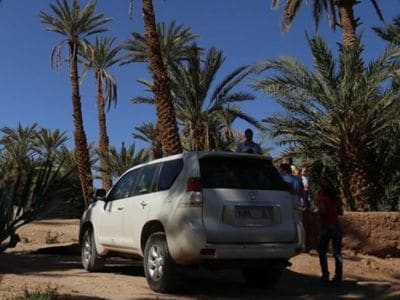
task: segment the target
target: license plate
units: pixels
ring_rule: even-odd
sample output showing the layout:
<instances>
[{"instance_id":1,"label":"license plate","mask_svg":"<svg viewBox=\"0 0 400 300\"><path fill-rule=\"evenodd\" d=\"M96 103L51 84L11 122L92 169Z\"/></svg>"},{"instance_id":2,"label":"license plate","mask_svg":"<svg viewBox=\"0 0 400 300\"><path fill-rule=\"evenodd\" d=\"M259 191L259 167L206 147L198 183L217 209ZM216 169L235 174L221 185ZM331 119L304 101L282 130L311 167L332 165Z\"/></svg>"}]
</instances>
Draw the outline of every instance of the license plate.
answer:
<instances>
[{"instance_id":1,"label":"license plate","mask_svg":"<svg viewBox=\"0 0 400 300\"><path fill-rule=\"evenodd\" d=\"M239 219L272 219L273 215L271 207L267 207L247 206L236 206L235 209L235 217Z\"/></svg>"}]
</instances>

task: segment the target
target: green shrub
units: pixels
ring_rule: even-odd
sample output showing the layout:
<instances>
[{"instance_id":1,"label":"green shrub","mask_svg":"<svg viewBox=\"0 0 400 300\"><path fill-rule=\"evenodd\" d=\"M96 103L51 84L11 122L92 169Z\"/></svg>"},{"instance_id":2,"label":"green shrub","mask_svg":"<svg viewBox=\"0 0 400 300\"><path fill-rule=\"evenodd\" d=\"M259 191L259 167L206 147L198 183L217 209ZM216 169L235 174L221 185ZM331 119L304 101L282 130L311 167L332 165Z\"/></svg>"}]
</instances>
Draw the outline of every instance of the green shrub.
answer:
<instances>
[{"instance_id":1,"label":"green shrub","mask_svg":"<svg viewBox=\"0 0 400 300\"><path fill-rule=\"evenodd\" d=\"M35 291L29 291L26 287L24 290L23 294L12 298L14 300L56 300L61 299L61 297L55 287L47 286L47 288L43 290L39 289L33 290Z\"/></svg>"},{"instance_id":2,"label":"green shrub","mask_svg":"<svg viewBox=\"0 0 400 300\"><path fill-rule=\"evenodd\" d=\"M45 239L46 244L55 244L59 243L58 237L59 239L59 234L57 233L53 234L49 231L46 236Z\"/></svg>"}]
</instances>

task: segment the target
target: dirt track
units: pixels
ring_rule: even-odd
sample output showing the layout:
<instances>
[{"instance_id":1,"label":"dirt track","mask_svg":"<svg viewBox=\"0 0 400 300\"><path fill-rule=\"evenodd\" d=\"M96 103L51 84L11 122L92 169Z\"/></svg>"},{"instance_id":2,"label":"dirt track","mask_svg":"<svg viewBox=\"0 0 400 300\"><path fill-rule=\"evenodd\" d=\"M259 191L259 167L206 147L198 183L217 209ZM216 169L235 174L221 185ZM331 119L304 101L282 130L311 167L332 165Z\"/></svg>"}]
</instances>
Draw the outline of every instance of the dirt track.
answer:
<instances>
[{"instance_id":1,"label":"dirt track","mask_svg":"<svg viewBox=\"0 0 400 300\"><path fill-rule=\"evenodd\" d=\"M55 288L69 299L234 299L290 299L294 298L309 299L400 299L400 259L380 259L368 256L345 255L344 284L339 288L319 286L319 271L318 258L315 253L299 255L291 260L293 265L286 271L281 282L274 290L256 289L245 284L239 272L235 271L208 272L200 271L188 274L179 294L169 295L156 294L148 288L140 262L121 259L110 259L104 272L98 273L88 273L82 269L76 243L78 227L78 220L48 220L34 223L21 228L19 233L23 241L17 247L0 254L0 299L6 299L21 292L26 288L31 290L44 289L48 286ZM331 269L333 262L330 258Z\"/></svg>"}]
</instances>

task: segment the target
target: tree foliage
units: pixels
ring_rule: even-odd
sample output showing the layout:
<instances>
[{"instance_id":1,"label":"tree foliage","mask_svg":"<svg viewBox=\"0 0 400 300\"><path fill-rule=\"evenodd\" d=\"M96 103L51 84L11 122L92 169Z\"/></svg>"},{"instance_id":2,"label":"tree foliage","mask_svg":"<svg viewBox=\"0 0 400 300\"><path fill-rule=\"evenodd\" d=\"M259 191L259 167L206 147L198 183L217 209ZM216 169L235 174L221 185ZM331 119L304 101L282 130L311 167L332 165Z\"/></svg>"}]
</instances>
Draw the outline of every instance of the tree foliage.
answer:
<instances>
[{"instance_id":1,"label":"tree foliage","mask_svg":"<svg viewBox=\"0 0 400 300\"><path fill-rule=\"evenodd\" d=\"M46 31L57 33L64 38L53 49L51 56L51 60L52 66L60 67L62 61L61 56L62 50L66 44L69 50L68 61L70 69L70 77L72 96L73 117L74 129L74 139L77 163L85 204L88 205L92 198L93 186L93 178L91 168L86 135L84 128L81 106L81 100L79 84L78 61L78 53L85 44L85 39L93 35L106 31L105 25L112 20L110 18L106 18L104 14L98 14L96 11L96 2L92 1L88 2L85 6L81 7L79 0L73 0L71 5L69 0L57 0L55 4L50 4L50 13L42 11L40 14L41 22L47 26Z\"/></svg>"},{"instance_id":2,"label":"tree foliage","mask_svg":"<svg viewBox=\"0 0 400 300\"><path fill-rule=\"evenodd\" d=\"M109 69L119 61L119 57L117 56L121 48L118 46L114 47L115 38L107 37L97 37L97 35L94 43L87 42L80 52L82 59L82 63L85 67L86 70L93 69L97 87L97 103L99 134L99 152L108 152L109 143L109 139L107 131L107 121L105 111L106 107L110 108L112 101L116 106L117 100L117 82L114 76L110 73ZM111 179L109 174L103 172L101 175L102 179L102 187L107 190L111 187ZM101 168L104 168L104 163L102 157L100 157L100 164Z\"/></svg>"},{"instance_id":3,"label":"tree foliage","mask_svg":"<svg viewBox=\"0 0 400 300\"><path fill-rule=\"evenodd\" d=\"M343 35L343 39L342 43L344 47L354 46L357 42L356 29L360 23L359 18L354 17L354 6L362 2L366 2L366 0L362 1L350 0L314 0L310 1L302 0L287 0L283 6L282 21L282 28L284 32L288 31L293 21L297 15L301 7L308 4L312 5L312 13L315 25L315 28L318 28L322 14L324 14L328 17L329 26L334 30L338 27L342 28ZM383 15L378 4L378 0L369 0L380 19L383 20ZM281 5L281 0L272 0L272 8L277 10Z\"/></svg>"},{"instance_id":4,"label":"tree foliage","mask_svg":"<svg viewBox=\"0 0 400 300\"><path fill-rule=\"evenodd\" d=\"M255 99L251 93L235 90L250 73L252 69L248 66L242 66L237 68L224 77L220 82L215 83L215 79L225 60L222 51L216 48L212 48L205 53L196 45L192 46L186 61L182 61L174 66L170 71L172 96L178 122L181 129L181 137L184 148L188 150L199 150L226 149L232 148L233 136L228 134L231 129L226 127L232 125L233 121L239 118L261 129L264 127L255 119L241 110L237 103ZM135 97L132 102L137 104L141 103L154 104L153 98ZM152 82L142 81L143 85L151 91ZM226 135L222 134L224 130L228 131Z\"/></svg>"},{"instance_id":5,"label":"tree foliage","mask_svg":"<svg viewBox=\"0 0 400 300\"><path fill-rule=\"evenodd\" d=\"M270 124L272 131L282 144L289 145L291 151L303 157L313 165L317 165L327 160L333 165L338 176L341 195L349 209L354 210L377 209L383 192L383 183L381 177L385 170L381 162L390 156L389 150L380 147L382 141L398 129L400 115L398 93L392 89L389 83L392 75L400 66L399 49L393 46L388 47L381 56L368 64L364 62L361 55L363 49L361 45L349 48L340 47L337 60L320 36L309 40L313 58L313 70L310 70L295 58L287 57L267 61L259 66L259 71L268 71L272 74L256 81L254 86L272 96L284 111L267 118L265 121Z\"/></svg>"},{"instance_id":6,"label":"tree foliage","mask_svg":"<svg viewBox=\"0 0 400 300\"><path fill-rule=\"evenodd\" d=\"M99 156L102 156L105 162L105 170L99 170L106 172L111 175L113 179L115 179L122 175L125 171L134 166L148 161L149 157L149 152L145 149L141 149L138 151L136 151L136 145L132 144L128 147L125 146L125 143L122 143L119 151L116 147L111 146L108 153L98 153Z\"/></svg>"},{"instance_id":7,"label":"tree foliage","mask_svg":"<svg viewBox=\"0 0 400 300\"><path fill-rule=\"evenodd\" d=\"M15 128L5 127L1 129L0 148L0 252L9 247L14 247L19 240L16 230L20 227L36 218L54 200L58 198L60 191L55 188L55 185L58 180L62 180L62 169L64 165L64 158L61 150L68 138L58 130L40 129L36 124L25 127L19 125Z\"/></svg>"}]
</instances>

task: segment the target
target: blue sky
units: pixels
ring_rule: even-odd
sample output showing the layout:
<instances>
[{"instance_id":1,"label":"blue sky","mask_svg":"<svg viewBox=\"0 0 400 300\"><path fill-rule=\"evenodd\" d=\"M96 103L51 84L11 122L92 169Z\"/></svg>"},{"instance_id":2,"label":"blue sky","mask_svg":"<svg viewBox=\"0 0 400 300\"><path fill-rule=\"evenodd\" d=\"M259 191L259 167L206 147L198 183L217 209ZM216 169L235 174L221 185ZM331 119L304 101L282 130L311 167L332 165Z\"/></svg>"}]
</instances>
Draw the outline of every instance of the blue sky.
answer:
<instances>
[{"instance_id":1,"label":"blue sky","mask_svg":"<svg viewBox=\"0 0 400 300\"><path fill-rule=\"evenodd\" d=\"M59 35L44 31L45 26L40 23L39 14L41 10L49 12L49 4L56 1L42 0L4 0L0 7L0 99L1 103L0 116L0 127L7 126L14 127L20 122L25 126L35 122L44 127L59 128L72 137L71 98L70 84L67 64L58 71L51 69L49 59L52 48L63 38ZM302 9L291 30L287 34L282 33L280 25L280 12L270 10L270 0L154 0L157 21L169 23L173 20L192 28L193 33L201 35L197 42L204 48L215 46L223 50L226 57L226 61L215 82L240 65L251 64L283 55L296 56L307 64L312 63L305 36L306 29L311 35L315 33L310 11L308 6ZM155 119L155 108L144 105L132 105L128 100L134 96L145 95L142 87L135 81L149 77L144 64L133 64L120 67L114 67L111 71L118 80L118 105L107 113L110 143L118 146L123 141L129 144L133 141L131 134L134 127ZM135 0L133 20L128 17L128 0L98 0L98 10L113 18L108 34L116 37L118 42L124 42L132 31L142 32L141 1ZM370 26L383 25L376 15L369 1L364 0L356 9L356 15L360 17L363 23L359 30L363 35L363 41L366 47L365 58L375 58L386 45L371 31ZM98 130L97 123L94 81L90 73L81 87L84 123L89 142L97 142ZM267 95L255 92L256 100L242 105L243 110L259 120L279 109ZM400 1L394 0L379 1L386 20L389 23L394 15L400 13ZM328 29L327 22L323 18L319 32L333 48L337 48L336 43L341 40L341 31L332 32ZM234 127L241 129L248 127L245 123L237 122ZM247 81L239 88L250 91Z\"/></svg>"}]
</instances>

